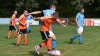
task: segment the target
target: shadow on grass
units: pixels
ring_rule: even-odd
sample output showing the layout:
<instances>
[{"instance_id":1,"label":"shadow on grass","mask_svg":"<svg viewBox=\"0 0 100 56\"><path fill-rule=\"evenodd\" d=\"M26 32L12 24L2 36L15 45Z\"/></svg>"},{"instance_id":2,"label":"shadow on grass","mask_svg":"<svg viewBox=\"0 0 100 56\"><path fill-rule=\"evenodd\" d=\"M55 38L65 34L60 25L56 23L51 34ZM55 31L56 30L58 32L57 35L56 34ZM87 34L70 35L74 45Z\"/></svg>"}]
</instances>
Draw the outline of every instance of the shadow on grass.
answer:
<instances>
[{"instance_id":1,"label":"shadow on grass","mask_svg":"<svg viewBox=\"0 0 100 56\"><path fill-rule=\"evenodd\" d=\"M16 45L16 43L15 43L11 43L9 44Z\"/></svg>"},{"instance_id":2,"label":"shadow on grass","mask_svg":"<svg viewBox=\"0 0 100 56\"><path fill-rule=\"evenodd\" d=\"M7 39L9 38L7 37L3 37Z\"/></svg>"},{"instance_id":3,"label":"shadow on grass","mask_svg":"<svg viewBox=\"0 0 100 56\"><path fill-rule=\"evenodd\" d=\"M70 44L70 41L64 41L62 42ZM74 42L73 42L72 44L78 44Z\"/></svg>"},{"instance_id":4,"label":"shadow on grass","mask_svg":"<svg viewBox=\"0 0 100 56\"><path fill-rule=\"evenodd\" d=\"M42 52L40 55L39 55L34 51L29 51L30 54L28 55L38 56L43 56Z\"/></svg>"}]
</instances>

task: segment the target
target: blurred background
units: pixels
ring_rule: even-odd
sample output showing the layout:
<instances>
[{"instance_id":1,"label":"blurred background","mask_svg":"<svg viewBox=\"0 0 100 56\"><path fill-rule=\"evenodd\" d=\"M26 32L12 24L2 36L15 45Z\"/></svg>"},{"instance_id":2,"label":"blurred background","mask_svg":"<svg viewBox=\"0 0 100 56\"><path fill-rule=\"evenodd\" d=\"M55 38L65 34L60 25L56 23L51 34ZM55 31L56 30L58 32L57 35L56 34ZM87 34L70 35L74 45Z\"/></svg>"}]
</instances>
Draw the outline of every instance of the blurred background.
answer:
<instances>
[{"instance_id":1,"label":"blurred background","mask_svg":"<svg viewBox=\"0 0 100 56\"><path fill-rule=\"evenodd\" d=\"M15 9L16 10L18 11L18 18L19 16L19 15L23 13L23 10L27 9L29 12L40 10L49 9L49 5L53 3L54 4L56 5L57 9L56 11L58 11L60 15L59 17L64 18L71 18L75 17L75 15L79 12L80 8L84 7L85 9L85 17L90 17L99 18L100 16L100 0L0 0L0 16L1 18L10 17ZM33 16L38 16L36 15L35 15Z\"/></svg>"}]
</instances>

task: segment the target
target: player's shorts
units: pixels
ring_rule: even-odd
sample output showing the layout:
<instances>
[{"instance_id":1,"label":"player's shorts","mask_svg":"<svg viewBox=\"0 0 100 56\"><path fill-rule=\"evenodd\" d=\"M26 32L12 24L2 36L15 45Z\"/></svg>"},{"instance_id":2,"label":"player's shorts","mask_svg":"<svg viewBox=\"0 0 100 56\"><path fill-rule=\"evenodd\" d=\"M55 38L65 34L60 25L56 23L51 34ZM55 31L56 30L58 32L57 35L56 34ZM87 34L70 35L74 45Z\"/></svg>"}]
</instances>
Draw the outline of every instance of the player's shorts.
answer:
<instances>
[{"instance_id":1,"label":"player's shorts","mask_svg":"<svg viewBox=\"0 0 100 56\"><path fill-rule=\"evenodd\" d=\"M82 33L83 31L83 27L79 27L77 30L78 33Z\"/></svg>"},{"instance_id":2,"label":"player's shorts","mask_svg":"<svg viewBox=\"0 0 100 56\"><path fill-rule=\"evenodd\" d=\"M27 22L27 28L30 26L31 22L30 20L25 21Z\"/></svg>"},{"instance_id":3,"label":"player's shorts","mask_svg":"<svg viewBox=\"0 0 100 56\"><path fill-rule=\"evenodd\" d=\"M18 29L14 26L9 26L9 31L16 30Z\"/></svg>"},{"instance_id":4,"label":"player's shorts","mask_svg":"<svg viewBox=\"0 0 100 56\"><path fill-rule=\"evenodd\" d=\"M53 35L56 35L52 32L54 31L49 31L50 35L51 38Z\"/></svg>"},{"instance_id":5,"label":"player's shorts","mask_svg":"<svg viewBox=\"0 0 100 56\"><path fill-rule=\"evenodd\" d=\"M18 34L26 34L27 32L27 30L25 29L18 29Z\"/></svg>"},{"instance_id":6,"label":"player's shorts","mask_svg":"<svg viewBox=\"0 0 100 56\"><path fill-rule=\"evenodd\" d=\"M39 31L41 32L42 40L48 40L46 39L51 38L49 32Z\"/></svg>"}]
</instances>

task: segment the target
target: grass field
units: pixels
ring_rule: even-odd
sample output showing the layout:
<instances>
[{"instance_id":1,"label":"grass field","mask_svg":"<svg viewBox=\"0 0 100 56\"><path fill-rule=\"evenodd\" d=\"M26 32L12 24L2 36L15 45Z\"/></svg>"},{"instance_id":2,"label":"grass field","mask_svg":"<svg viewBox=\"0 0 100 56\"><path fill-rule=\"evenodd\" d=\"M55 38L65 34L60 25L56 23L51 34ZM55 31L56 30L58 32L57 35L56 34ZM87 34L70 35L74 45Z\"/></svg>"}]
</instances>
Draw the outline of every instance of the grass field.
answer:
<instances>
[{"instance_id":1,"label":"grass field","mask_svg":"<svg viewBox=\"0 0 100 56\"><path fill-rule=\"evenodd\" d=\"M75 26L67 26L67 28L64 28L60 26L53 26L53 30L55 34L57 37L57 48L55 49L60 50L61 54L61 56L100 56L100 27L84 27L83 40L83 44L81 45L78 44L78 39L77 39L72 43L74 44L69 44L69 40L76 32ZM13 39L12 37L9 39L7 39L8 26L1 26L0 24L0 30L1 28L0 33L0 56L38 56L35 52L33 47L38 44L42 41L41 38L41 36L39 30L40 26L31 26L31 28L32 32L28 35L28 44L30 45L24 46L23 43L23 37L21 38L21 42L19 47L16 47L15 44L16 39ZM48 56L50 55L46 55L46 51L47 51L46 47L42 48L41 49L41 55L39 56Z\"/></svg>"}]
</instances>

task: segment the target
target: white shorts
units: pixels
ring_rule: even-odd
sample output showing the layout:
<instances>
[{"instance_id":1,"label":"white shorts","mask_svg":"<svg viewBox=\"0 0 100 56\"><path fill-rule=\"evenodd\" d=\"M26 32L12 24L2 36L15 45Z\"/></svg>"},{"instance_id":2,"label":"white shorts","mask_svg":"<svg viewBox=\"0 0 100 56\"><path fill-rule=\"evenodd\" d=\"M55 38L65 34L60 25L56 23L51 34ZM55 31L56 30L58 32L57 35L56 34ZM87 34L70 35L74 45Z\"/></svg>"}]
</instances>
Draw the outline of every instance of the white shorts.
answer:
<instances>
[{"instance_id":1,"label":"white shorts","mask_svg":"<svg viewBox=\"0 0 100 56\"><path fill-rule=\"evenodd\" d=\"M78 33L82 33L83 31L83 27L79 27L77 30Z\"/></svg>"},{"instance_id":2,"label":"white shorts","mask_svg":"<svg viewBox=\"0 0 100 56\"><path fill-rule=\"evenodd\" d=\"M49 31L50 35L51 38L54 34L53 31Z\"/></svg>"},{"instance_id":3,"label":"white shorts","mask_svg":"<svg viewBox=\"0 0 100 56\"><path fill-rule=\"evenodd\" d=\"M30 20L25 21L27 22L27 28L28 28L31 22Z\"/></svg>"}]
</instances>

